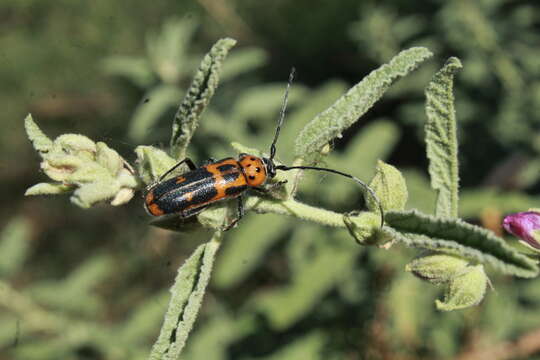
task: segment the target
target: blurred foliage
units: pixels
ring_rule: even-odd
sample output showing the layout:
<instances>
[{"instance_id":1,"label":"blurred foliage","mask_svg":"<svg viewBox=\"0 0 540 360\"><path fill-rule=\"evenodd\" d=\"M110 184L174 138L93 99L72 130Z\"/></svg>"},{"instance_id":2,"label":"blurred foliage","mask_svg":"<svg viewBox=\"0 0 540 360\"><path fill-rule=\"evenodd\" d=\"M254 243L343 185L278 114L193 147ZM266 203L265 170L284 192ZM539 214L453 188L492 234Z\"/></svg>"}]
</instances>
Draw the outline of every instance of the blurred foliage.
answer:
<instances>
[{"instance_id":1,"label":"blurred foliage","mask_svg":"<svg viewBox=\"0 0 540 360\"><path fill-rule=\"evenodd\" d=\"M169 0L117 2L98 0L92 2L9 0L0 3L0 103L5 104L0 135L2 190L0 253L0 359L146 359L160 327L176 269L208 234L203 232L178 234L149 227L141 204L134 200L124 208L99 207L83 211L61 198L21 198L26 188L44 179L35 171L38 161L23 133L23 117L31 110L46 133L75 132L106 142L130 160L135 141L158 145L168 142L171 121L202 54L219 38L229 36L239 39L239 46L226 61L222 81L189 148L190 156L199 161L233 155L231 140L264 150L270 143L289 69L294 65L299 74L291 92L290 106L278 147L278 160L290 163L296 137L305 123L334 102L349 86L405 48L418 45L430 48L437 57L405 80L397 83L360 123L345 132L323 164L368 180L373 174L377 159L386 160L404 171L409 192L407 207L433 213L435 196L429 187L422 131L425 121L423 89L446 58L457 55L465 66L454 82L462 181L460 214L499 233L502 214L538 206L540 83L540 15L536 1L358 1L323 2L278 0L264 5L249 1L173 1ZM185 353L185 359L242 359L353 358L388 359L479 358L501 347L524 358L538 358L539 340L525 354L516 340L533 338L540 322L540 286L538 281L517 280L489 273L495 289L480 306L460 312L440 313L431 304L441 294L402 270L414 254L408 249L364 249L351 242L346 232L298 222L273 215L248 214L239 227L228 233L217 261L213 282ZM339 211L350 210L361 198L346 180L306 174L299 189L301 200Z\"/></svg>"}]
</instances>

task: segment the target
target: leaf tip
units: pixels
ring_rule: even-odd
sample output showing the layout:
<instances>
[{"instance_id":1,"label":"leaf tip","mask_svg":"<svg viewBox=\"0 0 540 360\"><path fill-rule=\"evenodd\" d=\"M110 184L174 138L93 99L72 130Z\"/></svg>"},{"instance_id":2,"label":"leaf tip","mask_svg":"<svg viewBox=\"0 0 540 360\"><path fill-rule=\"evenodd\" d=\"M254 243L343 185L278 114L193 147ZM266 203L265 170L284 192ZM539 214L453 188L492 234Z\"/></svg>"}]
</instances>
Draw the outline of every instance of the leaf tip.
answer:
<instances>
[{"instance_id":1,"label":"leaf tip","mask_svg":"<svg viewBox=\"0 0 540 360\"><path fill-rule=\"evenodd\" d=\"M459 69L463 68L463 66L459 58L455 57L450 57L446 62L445 67L451 68L455 70L459 70Z\"/></svg>"},{"instance_id":2,"label":"leaf tip","mask_svg":"<svg viewBox=\"0 0 540 360\"><path fill-rule=\"evenodd\" d=\"M26 117L24 121L25 130L29 139L32 143L35 149L39 152L47 152L51 147L52 149L53 144L52 140L45 135L38 126L33 119L32 115L29 113Z\"/></svg>"}]
</instances>

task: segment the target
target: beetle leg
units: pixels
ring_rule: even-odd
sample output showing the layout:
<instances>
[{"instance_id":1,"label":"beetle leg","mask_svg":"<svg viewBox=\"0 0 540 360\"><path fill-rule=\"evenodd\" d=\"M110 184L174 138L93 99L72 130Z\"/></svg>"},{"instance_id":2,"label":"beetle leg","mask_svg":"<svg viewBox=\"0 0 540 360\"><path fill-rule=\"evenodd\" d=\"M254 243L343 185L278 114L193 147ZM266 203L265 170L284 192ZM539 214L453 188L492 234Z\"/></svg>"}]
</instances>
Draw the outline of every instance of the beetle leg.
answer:
<instances>
[{"instance_id":1,"label":"beetle leg","mask_svg":"<svg viewBox=\"0 0 540 360\"><path fill-rule=\"evenodd\" d=\"M278 187L284 185L288 183L288 180L282 180L280 181L279 181L270 185L269 187L271 188Z\"/></svg>"},{"instance_id":2,"label":"beetle leg","mask_svg":"<svg viewBox=\"0 0 540 360\"><path fill-rule=\"evenodd\" d=\"M214 158L209 158L205 163L205 165L211 164L216 162L218 161Z\"/></svg>"},{"instance_id":3,"label":"beetle leg","mask_svg":"<svg viewBox=\"0 0 540 360\"><path fill-rule=\"evenodd\" d=\"M212 204L208 204L197 208L188 209L181 212L178 214L183 218L187 218L198 214L204 210Z\"/></svg>"},{"instance_id":4,"label":"beetle leg","mask_svg":"<svg viewBox=\"0 0 540 360\"><path fill-rule=\"evenodd\" d=\"M268 194L268 189L256 187L251 187L250 190L253 190L261 194L265 194L264 195Z\"/></svg>"},{"instance_id":5,"label":"beetle leg","mask_svg":"<svg viewBox=\"0 0 540 360\"><path fill-rule=\"evenodd\" d=\"M243 200L242 196L239 196L238 199L237 207L238 213L237 221L239 221L244 215L245 214L243 204Z\"/></svg>"},{"instance_id":6,"label":"beetle leg","mask_svg":"<svg viewBox=\"0 0 540 360\"><path fill-rule=\"evenodd\" d=\"M284 180L280 181L270 184L263 188L264 187L250 187L250 190L254 190L258 192L266 194L270 191L272 190L288 183L288 180Z\"/></svg>"},{"instance_id":7,"label":"beetle leg","mask_svg":"<svg viewBox=\"0 0 540 360\"><path fill-rule=\"evenodd\" d=\"M197 167L195 163L189 158L185 158L184 160L189 169L192 171L196 169L197 169Z\"/></svg>"},{"instance_id":8,"label":"beetle leg","mask_svg":"<svg viewBox=\"0 0 540 360\"><path fill-rule=\"evenodd\" d=\"M249 188L258 192L261 194L265 194L266 195L270 193L273 190L287 183L289 181L285 180L284 180L273 183L269 185L265 188L257 187L253 187Z\"/></svg>"},{"instance_id":9,"label":"beetle leg","mask_svg":"<svg viewBox=\"0 0 540 360\"><path fill-rule=\"evenodd\" d=\"M227 231L234 227L241 219L244 215L245 212L244 209L242 196L240 196L236 199L238 199L237 216L237 218L232 221L225 227L223 231Z\"/></svg>"},{"instance_id":10,"label":"beetle leg","mask_svg":"<svg viewBox=\"0 0 540 360\"><path fill-rule=\"evenodd\" d=\"M191 171L192 171L198 168L197 167L191 159L186 157L185 159L179 162L172 167L159 177L159 180L156 182L161 182L164 178L177 168L184 163L186 164Z\"/></svg>"}]
</instances>

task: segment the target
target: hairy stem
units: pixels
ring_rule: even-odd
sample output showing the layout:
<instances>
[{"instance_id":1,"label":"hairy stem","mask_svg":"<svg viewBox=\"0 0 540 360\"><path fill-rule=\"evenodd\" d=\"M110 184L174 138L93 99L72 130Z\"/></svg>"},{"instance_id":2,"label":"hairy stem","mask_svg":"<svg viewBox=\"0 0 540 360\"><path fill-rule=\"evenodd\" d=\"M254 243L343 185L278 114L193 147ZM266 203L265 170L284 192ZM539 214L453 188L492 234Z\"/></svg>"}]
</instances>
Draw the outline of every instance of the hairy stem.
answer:
<instances>
[{"instance_id":1,"label":"hairy stem","mask_svg":"<svg viewBox=\"0 0 540 360\"><path fill-rule=\"evenodd\" d=\"M283 201L277 200L264 199L257 197L249 197L245 204L246 210L252 210L263 213L272 213L297 217L303 220L315 222L324 225L336 227L345 227L345 224L343 220L343 214L305 204L292 199ZM368 212L358 214L361 219L365 218L366 222L371 222L373 218L378 219L378 215Z\"/></svg>"}]
</instances>

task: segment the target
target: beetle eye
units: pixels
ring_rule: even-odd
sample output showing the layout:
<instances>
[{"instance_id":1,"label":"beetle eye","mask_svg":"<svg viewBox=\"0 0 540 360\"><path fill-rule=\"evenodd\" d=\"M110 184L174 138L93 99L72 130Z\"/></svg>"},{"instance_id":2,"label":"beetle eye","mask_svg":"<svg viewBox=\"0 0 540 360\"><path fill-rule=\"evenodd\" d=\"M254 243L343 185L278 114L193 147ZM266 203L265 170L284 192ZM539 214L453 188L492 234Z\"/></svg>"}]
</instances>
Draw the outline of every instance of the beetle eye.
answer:
<instances>
[{"instance_id":1,"label":"beetle eye","mask_svg":"<svg viewBox=\"0 0 540 360\"><path fill-rule=\"evenodd\" d=\"M258 166L256 169L256 172L260 172L261 170Z\"/></svg>"}]
</instances>

